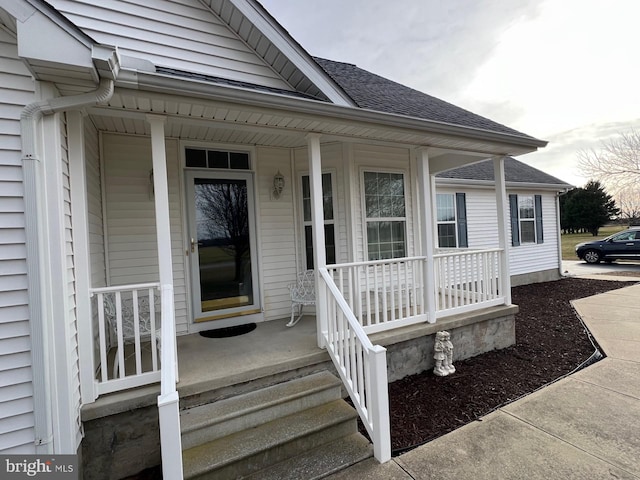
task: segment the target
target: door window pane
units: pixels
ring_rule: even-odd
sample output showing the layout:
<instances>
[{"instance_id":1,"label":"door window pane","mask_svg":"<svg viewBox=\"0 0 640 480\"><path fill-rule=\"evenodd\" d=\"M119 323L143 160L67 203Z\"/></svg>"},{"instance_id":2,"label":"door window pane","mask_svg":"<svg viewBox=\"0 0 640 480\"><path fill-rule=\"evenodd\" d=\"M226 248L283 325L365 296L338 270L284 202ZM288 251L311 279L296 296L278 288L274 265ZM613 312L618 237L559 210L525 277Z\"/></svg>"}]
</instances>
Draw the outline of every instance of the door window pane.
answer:
<instances>
[{"instance_id":1,"label":"door window pane","mask_svg":"<svg viewBox=\"0 0 640 480\"><path fill-rule=\"evenodd\" d=\"M207 164L207 154L206 150L202 149L197 149L187 148L185 151L185 159L187 167L202 168L206 168Z\"/></svg>"},{"instance_id":2,"label":"door window pane","mask_svg":"<svg viewBox=\"0 0 640 480\"><path fill-rule=\"evenodd\" d=\"M249 153L245 152L233 152L218 150L210 150L202 148L185 148L185 166L191 168L233 169L240 170L250 170L250 162Z\"/></svg>"},{"instance_id":3,"label":"door window pane","mask_svg":"<svg viewBox=\"0 0 640 480\"><path fill-rule=\"evenodd\" d=\"M252 273L249 228L249 215L246 180L194 178L195 208L201 307L202 312L243 306L253 304Z\"/></svg>"}]
</instances>

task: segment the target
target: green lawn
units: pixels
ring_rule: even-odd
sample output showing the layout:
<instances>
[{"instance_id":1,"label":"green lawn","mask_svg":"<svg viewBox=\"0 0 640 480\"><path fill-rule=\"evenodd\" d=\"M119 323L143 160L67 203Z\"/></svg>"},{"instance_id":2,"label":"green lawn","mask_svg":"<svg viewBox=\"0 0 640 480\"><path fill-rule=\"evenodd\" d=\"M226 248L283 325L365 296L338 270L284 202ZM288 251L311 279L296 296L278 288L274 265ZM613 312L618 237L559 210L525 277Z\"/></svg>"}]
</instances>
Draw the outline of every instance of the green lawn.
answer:
<instances>
[{"instance_id":1,"label":"green lawn","mask_svg":"<svg viewBox=\"0 0 640 480\"><path fill-rule=\"evenodd\" d=\"M626 227L622 226L616 226L614 227L604 227L600 229L597 238L588 233L572 234L562 234L561 238L562 250L562 260L579 260L575 253L575 245L582 242L591 241L606 237L620 231L625 230Z\"/></svg>"}]
</instances>

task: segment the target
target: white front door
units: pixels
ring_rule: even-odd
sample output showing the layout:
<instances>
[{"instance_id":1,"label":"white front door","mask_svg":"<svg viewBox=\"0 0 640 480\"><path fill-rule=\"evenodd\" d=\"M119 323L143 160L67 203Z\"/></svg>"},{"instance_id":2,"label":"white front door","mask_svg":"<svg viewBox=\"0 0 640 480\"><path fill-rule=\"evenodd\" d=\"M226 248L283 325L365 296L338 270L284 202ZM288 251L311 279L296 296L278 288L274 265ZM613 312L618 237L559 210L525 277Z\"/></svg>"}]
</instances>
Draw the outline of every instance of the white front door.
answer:
<instances>
[{"instance_id":1,"label":"white front door","mask_svg":"<svg viewBox=\"0 0 640 480\"><path fill-rule=\"evenodd\" d=\"M260 296L258 290L257 254L253 181L253 175L249 172L229 172L195 171L188 170L186 174L187 205L189 217L190 250L194 320L200 322L256 313L260 312Z\"/></svg>"}]
</instances>

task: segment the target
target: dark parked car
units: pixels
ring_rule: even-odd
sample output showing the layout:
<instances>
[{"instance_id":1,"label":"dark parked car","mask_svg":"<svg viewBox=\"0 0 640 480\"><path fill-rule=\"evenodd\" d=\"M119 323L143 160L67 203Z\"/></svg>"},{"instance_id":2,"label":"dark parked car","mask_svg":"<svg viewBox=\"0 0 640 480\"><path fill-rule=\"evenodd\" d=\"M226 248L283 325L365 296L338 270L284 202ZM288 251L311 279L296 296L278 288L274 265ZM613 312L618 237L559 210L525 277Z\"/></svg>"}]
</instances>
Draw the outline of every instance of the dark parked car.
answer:
<instances>
[{"instance_id":1,"label":"dark parked car","mask_svg":"<svg viewBox=\"0 0 640 480\"><path fill-rule=\"evenodd\" d=\"M610 262L617 259L640 260L640 227L633 227L623 231L612 235L603 239L590 242L581 243L575 246L577 256L590 264L596 264L601 261Z\"/></svg>"}]
</instances>

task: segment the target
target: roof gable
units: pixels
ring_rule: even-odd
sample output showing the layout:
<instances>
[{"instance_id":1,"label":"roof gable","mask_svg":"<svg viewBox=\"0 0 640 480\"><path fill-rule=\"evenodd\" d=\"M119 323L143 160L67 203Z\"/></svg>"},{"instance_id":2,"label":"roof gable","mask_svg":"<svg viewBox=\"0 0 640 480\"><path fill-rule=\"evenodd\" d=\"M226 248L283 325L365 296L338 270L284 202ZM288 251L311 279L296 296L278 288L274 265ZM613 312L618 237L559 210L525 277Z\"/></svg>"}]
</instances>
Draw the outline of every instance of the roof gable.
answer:
<instances>
[{"instance_id":1,"label":"roof gable","mask_svg":"<svg viewBox=\"0 0 640 480\"><path fill-rule=\"evenodd\" d=\"M80 0L49 0L52 5L85 33L101 44L117 46L121 55L147 61L154 66L271 88L296 92L336 103L348 104L348 98L273 18L254 0L156 0L152 2L116 0L104 0L90 3Z\"/></svg>"}]
</instances>

